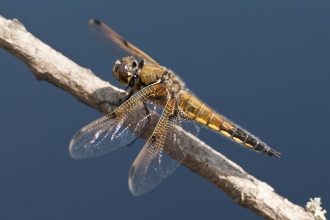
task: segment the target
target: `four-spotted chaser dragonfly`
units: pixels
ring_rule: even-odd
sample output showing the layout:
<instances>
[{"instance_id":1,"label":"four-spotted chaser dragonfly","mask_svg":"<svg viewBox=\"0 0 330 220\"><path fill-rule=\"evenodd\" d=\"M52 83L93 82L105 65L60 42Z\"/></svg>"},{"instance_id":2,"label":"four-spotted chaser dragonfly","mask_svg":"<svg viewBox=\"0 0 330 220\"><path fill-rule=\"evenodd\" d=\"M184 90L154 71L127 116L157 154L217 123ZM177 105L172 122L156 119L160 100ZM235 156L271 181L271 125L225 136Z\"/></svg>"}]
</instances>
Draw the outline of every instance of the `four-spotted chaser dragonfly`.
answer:
<instances>
[{"instance_id":1,"label":"four-spotted chaser dragonfly","mask_svg":"<svg viewBox=\"0 0 330 220\"><path fill-rule=\"evenodd\" d=\"M151 120L158 117L157 110L162 109L161 115L151 135L135 160L129 174L129 188L134 195L138 196L152 189L177 168L188 152L192 144L188 134L197 136L199 129L195 122L201 124L250 149L279 158L280 154L242 128L214 111L186 89L184 84L174 72L162 66L142 51L124 39L114 31L103 23L92 18L89 23L91 29L111 50L120 60L116 61L112 70L115 77L121 84L128 85L129 91L127 97L117 109L84 127L74 135L70 143L69 150L73 158L84 158L98 156L109 152L123 146L129 146L141 135L150 124Z\"/></svg>"}]
</instances>

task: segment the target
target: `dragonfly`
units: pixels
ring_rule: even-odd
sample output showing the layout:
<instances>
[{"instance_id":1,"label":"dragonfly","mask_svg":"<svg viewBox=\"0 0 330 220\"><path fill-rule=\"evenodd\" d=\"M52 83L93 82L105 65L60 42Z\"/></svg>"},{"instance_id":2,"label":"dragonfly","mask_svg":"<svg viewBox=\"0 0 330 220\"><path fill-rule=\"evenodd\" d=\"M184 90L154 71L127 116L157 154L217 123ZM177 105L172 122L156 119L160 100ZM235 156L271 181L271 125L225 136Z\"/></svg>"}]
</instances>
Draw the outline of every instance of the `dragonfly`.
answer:
<instances>
[{"instance_id":1,"label":"dragonfly","mask_svg":"<svg viewBox=\"0 0 330 220\"><path fill-rule=\"evenodd\" d=\"M133 163L129 173L129 188L133 195L138 196L152 189L176 169L187 155L193 143L193 137L198 136L200 124L226 137L243 146L276 158L280 158L280 153L272 149L265 143L241 127L215 111L199 99L188 90L183 82L174 72L159 64L155 60L126 40L105 24L93 18L89 22L90 29L111 51L117 58L112 70L115 77L121 84L127 86L127 95L119 106L112 112L85 126L74 135L69 146L69 151L72 157L78 159L99 156L124 146L131 146L137 138L142 135L149 126L156 124L149 138ZM156 119L156 123L151 122Z\"/></svg>"}]
</instances>

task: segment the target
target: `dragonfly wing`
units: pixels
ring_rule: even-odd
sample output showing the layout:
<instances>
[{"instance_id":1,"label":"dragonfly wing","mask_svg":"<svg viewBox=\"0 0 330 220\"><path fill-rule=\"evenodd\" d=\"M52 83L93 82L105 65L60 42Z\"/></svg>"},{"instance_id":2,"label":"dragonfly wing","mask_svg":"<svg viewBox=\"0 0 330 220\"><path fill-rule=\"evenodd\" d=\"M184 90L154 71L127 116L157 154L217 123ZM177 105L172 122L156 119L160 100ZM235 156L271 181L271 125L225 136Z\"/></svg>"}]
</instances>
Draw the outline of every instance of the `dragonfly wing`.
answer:
<instances>
[{"instance_id":1,"label":"dragonfly wing","mask_svg":"<svg viewBox=\"0 0 330 220\"><path fill-rule=\"evenodd\" d=\"M129 177L129 188L134 195L138 196L150 190L160 183L163 179L173 172L187 155L192 144L191 139L187 136L193 135L197 136L199 132L199 128L192 122L189 119L180 109L177 109L178 113L174 118L172 115L173 106L175 106L173 98L170 98L166 105L159 121L153 133L135 160L132 166ZM188 134L183 131L188 131Z\"/></svg>"},{"instance_id":2,"label":"dragonfly wing","mask_svg":"<svg viewBox=\"0 0 330 220\"><path fill-rule=\"evenodd\" d=\"M129 56L133 56L138 60L146 59L148 61L157 65L159 64L153 59L145 53L127 41L117 33L105 24L95 19L90 19L89 24L91 30L96 36L98 38L107 46L116 57L116 58L121 59L124 57Z\"/></svg>"},{"instance_id":3,"label":"dragonfly wing","mask_svg":"<svg viewBox=\"0 0 330 220\"><path fill-rule=\"evenodd\" d=\"M84 127L74 135L70 143L69 148L70 153L73 158L85 158L98 156L119 148L125 146L130 145L143 131L148 125L151 115L154 114L152 110L150 110L148 115L144 104L147 100L148 96L155 93L156 90L163 85L157 84L153 84L141 90L121 105L113 112L95 121Z\"/></svg>"}]
</instances>

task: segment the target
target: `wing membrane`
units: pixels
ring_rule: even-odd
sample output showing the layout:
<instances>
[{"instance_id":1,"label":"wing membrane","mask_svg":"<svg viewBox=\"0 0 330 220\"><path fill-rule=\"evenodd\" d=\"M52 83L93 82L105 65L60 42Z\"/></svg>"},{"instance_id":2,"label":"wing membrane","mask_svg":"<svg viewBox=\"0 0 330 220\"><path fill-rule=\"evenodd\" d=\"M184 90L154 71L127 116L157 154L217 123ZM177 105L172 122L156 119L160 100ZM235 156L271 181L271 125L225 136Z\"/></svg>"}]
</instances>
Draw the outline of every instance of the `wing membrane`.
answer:
<instances>
[{"instance_id":1,"label":"wing membrane","mask_svg":"<svg viewBox=\"0 0 330 220\"><path fill-rule=\"evenodd\" d=\"M70 153L73 158L85 158L98 156L109 152L131 143L146 127L152 112L147 115L145 110L144 104L147 100L148 97L163 85L157 84L153 84L141 90L120 106L113 112L95 121L84 127L74 135L70 143L69 149Z\"/></svg>"},{"instance_id":2,"label":"wing membrane","mask_svg":"<svg viewBox=\"0 0 330 220\"><path fill-rule=\"evenodd\" d=\"M158 65L158 63L153 59L145 53L127 41L123 38L117 33L105 24L95 19L90 19L89 24L91 31L107 46L116 57L116 58L121 59L126 56L134 56L137 60L145 59L150 62L155 64Z\"/></svg>"},{"instance_id":3,"label":"wing membrane","mask_svg":"<svg viewBox=\"0 0 330 220\"><path fill-rule=\"evenodd\" d=\"M153 133L135 160L130 171L129 182L129 187L132 193L137 196L142 194L150 190L160 183L161 181L175 170L186 156L192 144L190 140L182 130L188 131L191 134L197 136L199 132L199 128L189 120L187 116L179 108L176 117L171 116L174 105L174 99L170 98L166 105L159 121Z\"/></svg>"}]
</instances>

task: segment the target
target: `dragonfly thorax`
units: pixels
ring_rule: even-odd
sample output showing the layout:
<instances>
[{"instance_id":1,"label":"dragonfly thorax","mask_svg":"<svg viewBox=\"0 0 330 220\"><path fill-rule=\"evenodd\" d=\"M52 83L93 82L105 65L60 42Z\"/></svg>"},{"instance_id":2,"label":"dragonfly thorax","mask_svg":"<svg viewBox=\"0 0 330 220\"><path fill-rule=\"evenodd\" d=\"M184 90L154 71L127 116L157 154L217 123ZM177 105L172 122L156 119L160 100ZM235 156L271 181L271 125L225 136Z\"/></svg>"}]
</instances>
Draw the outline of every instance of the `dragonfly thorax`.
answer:
<instances>
[{"instance_id":1,"label":"dragonfly thorax","mask_svg":"<svg viewBox=\"0 0 330 220\"><path fill-rule=\"evenodd\" d=\"M181 89L182 88L182 84L176 75L172 74L170 70L165 70L161 78L161 82L164 84L168 91L171 95L177 94Z\"/></svg>"}]
</instances>

